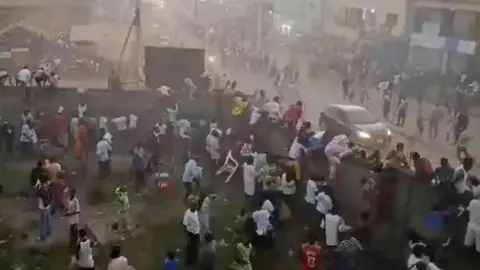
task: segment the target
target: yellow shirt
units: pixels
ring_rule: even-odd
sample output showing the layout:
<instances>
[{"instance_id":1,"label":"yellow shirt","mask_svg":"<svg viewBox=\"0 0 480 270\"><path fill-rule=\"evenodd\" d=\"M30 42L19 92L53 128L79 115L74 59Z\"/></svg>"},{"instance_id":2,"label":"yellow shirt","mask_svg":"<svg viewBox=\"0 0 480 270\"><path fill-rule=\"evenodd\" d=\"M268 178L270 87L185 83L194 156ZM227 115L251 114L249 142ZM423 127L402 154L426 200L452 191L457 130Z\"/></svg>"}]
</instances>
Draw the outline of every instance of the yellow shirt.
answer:
<instances>
[{"instance_id":1,"label":"yellow shirt","mask_svg":"<svg viewBox=\"0 0 480 270\"><path fill-rule=\"evenodd\" d=\"M247 103L245 102L239 102L241 103L237 103L237 104L233 110L232 113L233 116L238 116L242 115L245 111L247 107Z\"/></svg>"}]
</instances>

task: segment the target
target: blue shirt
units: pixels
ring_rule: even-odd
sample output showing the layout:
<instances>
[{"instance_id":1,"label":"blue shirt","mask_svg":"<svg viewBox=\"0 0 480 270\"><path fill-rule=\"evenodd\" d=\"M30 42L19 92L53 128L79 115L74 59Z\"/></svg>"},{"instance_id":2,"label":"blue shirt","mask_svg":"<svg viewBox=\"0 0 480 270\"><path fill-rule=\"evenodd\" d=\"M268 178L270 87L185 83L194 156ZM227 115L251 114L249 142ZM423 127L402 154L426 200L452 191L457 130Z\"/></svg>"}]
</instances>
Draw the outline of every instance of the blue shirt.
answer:
<instances>
[{"instance_id":1,"label":"blue shirt","mask_svg":"<svg viewBox=\"0 0 480 270\"><path fill-rule=\"evenodd\" d=\"M135 171L142 171L145 169L146 165L144 160L143 151L145 150L137 148L136 148L131 151L132 159L132 166Z\"/></svg>"},{"instance_id":2,"label":"blue shirt","mask_svg":"<svg viewBox=\"0 0 480 270\"><path fill-rule=\"evenodd\" d=\"M165 260L164 267L163 265L163 270L178 270L179 268L179 264L177 260L167 260L169 259Z\"/></svg>"},{"instance_id":3,"label":"blue shirt","mask_svg":"<svg viewBox=\"0 0 480 270\"><path fill-rule=\"evenodd\" d=\"M194 159L190 159L186 164L184 170L183 176L182 178L183 182L189 183L193 182L194 179L196 175L197 169L197 163Z\"/></svg>"}]
</instances>

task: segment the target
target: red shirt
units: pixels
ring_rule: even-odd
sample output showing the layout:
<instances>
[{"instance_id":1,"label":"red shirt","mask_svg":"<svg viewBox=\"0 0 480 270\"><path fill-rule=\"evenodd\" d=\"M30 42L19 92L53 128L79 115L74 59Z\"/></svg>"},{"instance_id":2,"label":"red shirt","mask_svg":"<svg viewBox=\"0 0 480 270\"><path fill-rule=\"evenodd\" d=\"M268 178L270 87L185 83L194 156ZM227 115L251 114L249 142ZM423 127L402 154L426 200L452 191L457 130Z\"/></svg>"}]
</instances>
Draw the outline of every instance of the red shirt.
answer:
<instances>
[{"instance_id":1,"label":"red shirt","mask_svg":"<svg viewBox=\"0 0 480 270\"><path fill-rule=\"evenodd\" d=\"M303 270L319 270L323 269L323 264L321 259L323 251L321 246L317 245L305 244L302 247L303 252L302 259Z\"/></svg>"},{"instance_id":2,"label":"red shirt","mask_svg":"<svg viewBox=\"0 0 480 270\"><path fill-rule=\"evenodd\" d=\"M291 122L295 122L299 120L302 116L303 112L303 108L299 106L295 105L293 105L289 107L289 109L285 112L284 117L285 121Z\"/></svg>"},{"instance_id":3,"label":"red shirt","mask_svg":"<svg viewBox=\"0 0 480 270\"><path fill-rule=\"evenodd\" d=\"M79 125L77 133L77 138L81 143L85 145L88 141L88 130L86 126L84 125Z\"/></svg>"},{"instance_id":4,"label":"red shirt","mask_svg":"<svg viewBox=\"0 0 480 270\"><path fill-rule=\"evenodd\" d=\"M66 115L62 114L57 114L55 117L54 122L55 120L55 130L57 134L62 134L67 133L68 129L68 119Z\"/></svg>"}]
</instances>

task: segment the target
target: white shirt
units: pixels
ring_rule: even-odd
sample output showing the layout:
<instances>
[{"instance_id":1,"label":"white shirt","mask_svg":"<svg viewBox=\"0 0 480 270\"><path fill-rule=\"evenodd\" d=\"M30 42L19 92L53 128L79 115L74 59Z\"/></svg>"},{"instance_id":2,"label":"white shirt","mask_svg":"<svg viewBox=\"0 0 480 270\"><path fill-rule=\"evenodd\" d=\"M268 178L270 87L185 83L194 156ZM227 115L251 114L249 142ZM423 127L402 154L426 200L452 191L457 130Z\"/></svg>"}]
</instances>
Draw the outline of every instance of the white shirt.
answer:
<instances>
[{"instance_id":1,"label":"white shirt","mask_svg":"<svg viewBox=\"0 0 480 270\"><path fill-rule=\"evenodd\" d=\"M189 209L188 208L185 212L183 219L183 224L188 232L195 234L199 234L200 232L200 223L199 218L198 211L193 212Z\"/></svg>"},{"instance_id":2,"label":"white shirt","mask_svg":"<svg viewBox=\"0 0 480 270\"><path fill-rule=\"evenodd\" d=\"M58 58L54 58L53 62L54 62L55 67L58 67L60 65L61 61L62 60Z\"/></svg>"},{"instance_id":3,"label":"white shirt","mask_svg":"<svg viewBox=\"0 0 480 270\"><path fill-rule=\"evenodd\" d=\"M79 242L79 253L78 266L84 268L93 268L94 266L93 253L91 241L92 240L88 239L87 240Z\"/></svg>"},{"instance_id":4,"label":"white shirt","mask_svg":"<svg viewBox=\"0 0 480 270\"><path fill-rule=\"evenodd\" d=\"M458 194L461 194L469 190L468 173L463 167L463 164L455 169L454 176L455 178L460 177L460 179L454 179L455 181L454 186ZM459 176L456 176L460 174L463 177Z\"/></svg>"},{"instance_id":5,"label":"white shirt","mask_svg":"<svg viewBox=\"0 0 480 270\"><path fill-rule=\"evenodd\" d=\"M102 138L103 139L107 141L111 145L113 137L113 135L107 131L106 131Z\"/></svg>"},{"instance_id":6,"label":"white shirt","mask_svg":"<svg viewBox=\"0 0 480 270\"><path fill-rule=\"evenodd\" d=\"M137 127L138 120L138 116L137 116L134 114L130 114L129 117L129 123L128 128L131 129L136 129Z\"/></svg>"},{"instance_id":7,"label":"white shirt","mask_svg":"<svg viewBox=\"0 0 480 270\"><path fill-rule=\"evenodd\" d=\"M87 104L79 104L77 108L78 112L78 115L80 118L84 116L84 114L87 110L88 108Z\"/></svg>"},{"instance_id":8,"label":"white shirt","mask_svg":"<svg viewBox=\"0 0 480 270\"><path fill-rule=\"evenodd\" d=\"M257 175L257 173L256 169L254 165L250 165L244 162L243 167L243 175L244 187L244 191L246 195L253 196L255 192L255 187Z\"/></svg>"},{"instance_id":9,"label":"white shirt","mask_svg":"<svg viewBox=\"0 0 480 270\"><path fill-rule=\"evenodd\" d=\"M273 119L279 119L281 114L280 109L280 104L272 100L266 104L265 105L263 109L267 112L269 117Z\"/></svg>"},{"instance_id":10,"label":"white shirt","mask_svg":"<svg viewBox=\"0 0 480 270\"><path fill-rule=\"evenodd\" d=\"M274 207L270 200L266 199L263 203L261 207L262 210L266 210L271 213L273 213L274 209Z\"/></svg>"},{"instance_id":11,"label":"white shirt","mask_svg":"<svg viewBox=\"0 0 480 270\"><path fill-rule=\"evenodd\" d=\"M25 84L29 84L31 79L32 74L31 73L29 69L25 68L24 68L20 70L17 75L17 79L25 83Z\"/></svg>"},{"instance_id":12,"label":"white shirt","mask_svg":"<svg viewBox=\"0 0 480 270\"><path fill-rule=\"evenodd\" d=\"M315 204L316 200L316 193L318 190L317 184L311 179L310 178L307 182L306 187L305 200L306 202L311 204Z\"/></svg>"},{"instance_id":13,"label":"white shirt","mask_svg":"<svg viewBox=\"0 0 480 270\"><path fill-rule=\"evenodd\" d=\"M286 178L286 173L283 173L281 178L282 182L281 183L282 193L285 195L294 195L296 191L296 185L294 180L291 180L289 183Z\"/></svg>"},{"instance_id":14,"label":"white shirt","mask_svg":"<svg viewBox=\"0 0 480 270\"><path fill-rule=\"evenodd\" d=\"M218 132L219 136L222 136L223 132L218 128L218 124L216 123L210 123L210 133L214 130L216 130Z\"/></svg>"},{"instance_id":15,"label":"white shirt","mask_svg":"<svg viewBox=\"0 0 480 270\"><path fill-rule=\"evenodd\" d=\"M341 134L343 135L338 135L333 138L326 146L324 151L329 161L338 164L341 162L341 158L350 153L351 153L351 149L348 146L348 139L345 135Z\"/></svg>"},{"instance_id":16,"label":"white shirt","mask_svg":"<svg viewBox=\"0 0 480 270\"><path fill-rule=\"evenodd\" d=\"M108 270L127 270L131 269L128 264L128 260L126 257L122 256L119 257L114 259L113 259L109 262L108 266Z\"/></svg>"},{"instance_id":17,"label":"white shirt","mask_svg":"<svg viewBox=\"0 0 480 270\"><path fill-rule=\"evenodd\" d=\"M111 120L112 123L114 123L119 131L123 131L127 129L127 118L123 116L119 117L118 117Z\"/></svg>"},{"instance_id":18,"label":"white shirt","mask_svg":"<svg viewBox=\"0 0 480 270\"><path fill-rule=\"evenodd\" d=\"M270 227L271 227L270 218L271 215L269 211L262 209L252 213L252 217L254 222L255 222L256 228L256 232L258 235L262 235L266 234Z\"/></svg>"},{"instance_id":19,"label":"white shirt","mask_svg":"<svg viewBox=\"0 0 480 270\"><path fill-rule=\"evenodd\" d=\"M301 144L298 141L298 137L296 137L291 146L289 152L288 157L297 160L299 160L301 156L302 152L306 152L306 148Z\"/></svg>"},{"instance_id":20,"label":"white shirt","mask_svg":"<svg viewBox=\"0 0 480 270\"><path fill-rule=\"evenodd\" d=\"M72 198L74 199L69 199L67 205L67 213L78 213L73 215L68 216L68 220L70 225L79 223L80 211L80 205L78 200L77 197Z\"/></svg>"},{"instance_id":21,"label":"white shirt","mask_svg":"<svg viewBox=\"0 0 480 270\"><path fill-rule=\"evenodd\" d=\"M21 129L20 142L26 142L36 144L37 142L37 136L35 131L34 128L30 128L27 124L23 124Z\"/></svg>"},{"instance_id":22,"label":"white shirt","mask_svg":"<svg viewBox=\"0 0 480 270\"><path fill-rule=\"evenodd\" d=\"M162 123L157 123L154 127L153 132L156 139L157 137L157 141L160 135L164 135L166 134L166 130L167 128L166 124Z\"/></svg>"},{"instance_id":23,"label":"white shirt","mask_svg":"<svg viewBox=\"0 0 480 270\"><path fill-rule=\"evenodd\" d=\"M471 200L467 208L467 209L469 212L469 222L471 222L477 224L479 227L480 225L480 200L478 199L475 199Z\"/></svg>"},{"instance_id":24,"label":"white shirt","mask_svg":"<svg viewBox=\"0 0 480 270\"><path fill-rule=\"evenodd\" d=\"M206 150L210 153L210 157L213 159L217 160L220 159L220 145L219 138L216 137L211 134L208 134L206 138Z\"/></svg>"},{"instance_id":25,"label":"white shirt","mask_svg":"<svg viewBox=\"0 0 480 270\"><path fill-rule=\"evenodd\" d=\"M96 149L96 153L99 161L106 161L110 160L110 153L112 150L111 144L108 141L104 139L101 139L97 144Z\"/></svg>"},{"instance_id":26,"label":"white shirt","mask_svg":"<svg viewBox=\"0 0 480 270\"><path fill-rule=\"evenodd\" d=\"M194 178L198 177L197 172L198 163L193 159L191 159L185 164L183 176L182 178L183 182L190 183L192 182Z\"/></svg>"},{"instance_id":27,"label":"white shirt","mask_svg":"<svg viewBox=\"0 0 480 270\"><path fill-rule=\"evenodd\" d=\"M99 119L99 128L104 128L102 129L108 130L108 118L104 116L100 116Z\"/></svg>"},{"instance_id":28,"label":"white shirt","mask_svg":"<svg viewBox=\"0 0 480 270\"><path fill-rule=\"evenodd\" d=\"M433 263L429 261L429 260L427 257L423 258L418 258L416 257L412 254L410 254L408 259L407 262L407 269L410 270L418 270L414 265L422 261L427 265L427 269L430 270L441 270L440 268Z\"/></svg>"},{"instance_id":29,"label":"white shirt","mask_svg":"<svg viewBox=\"0 0 480 270\"><path fill-rule=\"evenodd\" d=\"M328 195L324 192L320 192L316 197L316 210L324 214L326 214L332 209L333 205L332 199L331 199L329 195Z\"/></svg>"},{"instance_id":30,"label":"white shirt","mask_svg":"<svg viewBox=\"0 0 480 270\"><path fill-rule=\"evenodd\" d=\"M191 127L191 123L186 119L180 119L177 123L179 130L179 136L183 138L190 138L189 134L190 134Z\"/></svg>"},{"instance_id":31,"label":"white shirt","mask_svg":"<svg viewBox=\"0 0 480 270\"><path fill-rule=\"evenodd\" d=\"M77 134L77 132L79 124L79 118L77 117L72 117L70 124L70 128L73 135L76 136Z\"/></svg>"},{"instance_id":32,"label":"white shirt","mask_svg":"<svg viewBox=\"0 0 480 270\"><path fill-rule=\"evenodd\" d=\"M329 213L325 215L325 221L324 223L325 227L326 245L329 246L337 246L338 244L338 233L339 229L342 219L339 215L333 215Z\"/></svg>"},{"instance_id":33,"label":"white shirt","mask_svg":"<svg viewBox=\"0 0 480 270\"><path fill-rule=\"evenodd\" d=\"M168 108L166 109L167 111L168 121L173 122L177 121L176 120L176 118L178 110L178 104L176 104L175 107L175 109Z\"/></svg>"}]
</instances>

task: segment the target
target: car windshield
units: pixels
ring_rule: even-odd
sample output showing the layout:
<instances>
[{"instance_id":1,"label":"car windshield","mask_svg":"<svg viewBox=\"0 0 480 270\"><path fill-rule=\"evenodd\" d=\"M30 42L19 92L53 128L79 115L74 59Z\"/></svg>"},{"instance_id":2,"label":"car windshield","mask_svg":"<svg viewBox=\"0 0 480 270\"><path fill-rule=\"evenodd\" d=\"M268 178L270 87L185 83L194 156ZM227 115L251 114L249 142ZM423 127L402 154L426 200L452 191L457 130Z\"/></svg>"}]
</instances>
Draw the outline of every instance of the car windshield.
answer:
<instances>
[{"instance_id":1,"label":"car windshield","mask_svg":"<svg viewBox=\"0 0 480 270\"><path fill-rule=\"evenodd\" d=\"M359 110L361 109L357 110L346 110L345 112L350 122L350 123L355 124L361 125L370 124L377 122L375 118L366 110L363 109Z\"/></svg>"}]
</instances>

